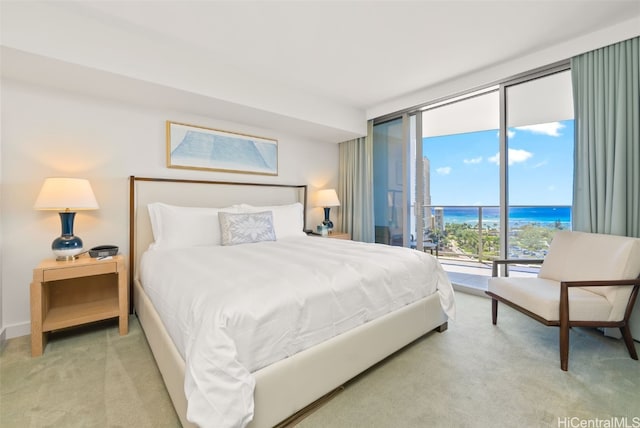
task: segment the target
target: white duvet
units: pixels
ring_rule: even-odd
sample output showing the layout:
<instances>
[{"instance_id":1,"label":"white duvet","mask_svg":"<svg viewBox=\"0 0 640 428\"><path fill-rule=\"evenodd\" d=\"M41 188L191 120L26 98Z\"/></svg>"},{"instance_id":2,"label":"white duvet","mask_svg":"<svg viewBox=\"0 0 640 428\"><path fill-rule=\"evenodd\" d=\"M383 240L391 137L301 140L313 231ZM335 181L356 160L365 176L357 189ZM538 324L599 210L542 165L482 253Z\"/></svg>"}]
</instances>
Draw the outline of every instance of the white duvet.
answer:
<instances>
[{"instance_id":1,"label":"white duvet","mask_svg":"<svg viewBox=\"0 0 640 428\"><path fill-rule=\"evenodd\" d=\"M298 237L276 241L230 246L197 247L185 249L147 251L142 258L140 270L141 283L157 310L186 365L185 392L188 402L187 419L203 427L244 427L253 418L253 393L255 383L252 372L433 293L438 292L444 312L452 319L455 311L453 292L448 278L437 260L428 254L404 248L314 237Z\"/></svg>"}]
</instances>

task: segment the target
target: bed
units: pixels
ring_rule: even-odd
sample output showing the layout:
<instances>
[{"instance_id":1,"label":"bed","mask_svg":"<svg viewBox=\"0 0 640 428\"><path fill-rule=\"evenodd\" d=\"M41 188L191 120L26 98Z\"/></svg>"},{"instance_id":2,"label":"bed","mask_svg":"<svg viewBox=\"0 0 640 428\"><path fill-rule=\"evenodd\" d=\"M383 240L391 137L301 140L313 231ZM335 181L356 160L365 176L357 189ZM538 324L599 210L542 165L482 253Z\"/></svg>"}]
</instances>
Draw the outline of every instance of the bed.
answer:
<instances>
[{"instance_id":1,"label":"bed","mask_svg":"<svg viewBox=\"0 0 640 428\"><path fill-rule=\"evenodd\" d=\"M167 179L131 176L130 181L130 281L134 307L175 408L183 426L197 426L188 420L197 420L199 426L232 426L271 427L281 422L386 357L432 330L444 331L455 310L451 286L436 258L408 249L307 236L291 229L293 223L305 228L307 189L304 185L259 184ZM278 237L275 241L268 238L247 245L211 246L200 243L157 248L163 240L153 239L158 227L158 212L178 213L181 224L198 231L200 219L188 215L222 207L228 207L228 212L220 214L224 242L231 226L223 221L269 220ZM357 295L372 306L355 310L346 304ZM297 205L301 207L299 222L287 217ZM349 284L368 281L367 276L377 278L370 285L358 288ZM419 278L425 278L425 285L415 290L408 286ZM230 320L249 319L249 326L235 327ZM320 325L318 315L327 312L333 317ZM262 350L257 343L272 343L270 353ZM206 233L201 233L191 239L207 241ZM198 288L215 275L215 284ZM229 361L212 363L212 355ZM330 288L330 297L320 293L321 288ZM282 333L275 339L267 339L274 331ZM184 240L189 234L179 233L175 239ZM220 294L222 289L230 291L233 298ZM405 266L396 272L390 269L392 265ZM242 263L250 263L251 269L241 269ZM375 262L376 257L384 257L385 263ZM317 307L331 307L330 311L320 311ZM387 271L375 272L382 265ZM210 328L211 323L222 328Z\"/></svg>"}]
</instances>

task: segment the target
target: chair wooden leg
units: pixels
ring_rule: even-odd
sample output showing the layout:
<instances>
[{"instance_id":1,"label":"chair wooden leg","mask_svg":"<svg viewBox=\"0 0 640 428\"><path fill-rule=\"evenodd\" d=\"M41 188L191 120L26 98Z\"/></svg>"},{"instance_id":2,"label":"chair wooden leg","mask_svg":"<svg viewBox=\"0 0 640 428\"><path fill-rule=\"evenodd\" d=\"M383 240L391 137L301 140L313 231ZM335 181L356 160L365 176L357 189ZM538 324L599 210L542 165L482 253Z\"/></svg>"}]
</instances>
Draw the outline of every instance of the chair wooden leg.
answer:
<instances>
[{"instance_id":1,"label":"chair wooden leg","mask_svg":"<svg viewBox=\"0 0 640 428\"><path fill-rule=\"evenodd\" d=\"M560 326L560 354L561 368L564 372L568 370L569 341L569 326Z\"/></svg>"},{"instance_id":2,"label":"chair wooden leg","mask_svg":"<svg viewBox=\"0 0 640 428\"><path fill-rule=\"evenodd\" d=\"M561 368L564 372L568 370L569 340L569 311L568 292L568 288L565 283L561 283L559 314L560 327L559 340L560 354Z\"/></svg>"},{"instance_id":3,"label":"chair wooden leg","mask_svg":"<svg viewBox=\"0 0 640 428\"><path fill-rule=\"evenodd\" d=\"M630 330L627 324L624 326L619 328L623 337L627 348L632 359L637 360L638 360L638 357Z\"/></svg>"},{"instance_id":4,"label":"chair wooden leg","mask_svg":"<svg viewBox=\"0 0 640 428\"><path fill-rule=\"evenodd\" d=\"M498 306L498 302L496 299L492 299L492 321L493 325L496 325L497 323L497 316Z\"/></svg>"}]
</instances>

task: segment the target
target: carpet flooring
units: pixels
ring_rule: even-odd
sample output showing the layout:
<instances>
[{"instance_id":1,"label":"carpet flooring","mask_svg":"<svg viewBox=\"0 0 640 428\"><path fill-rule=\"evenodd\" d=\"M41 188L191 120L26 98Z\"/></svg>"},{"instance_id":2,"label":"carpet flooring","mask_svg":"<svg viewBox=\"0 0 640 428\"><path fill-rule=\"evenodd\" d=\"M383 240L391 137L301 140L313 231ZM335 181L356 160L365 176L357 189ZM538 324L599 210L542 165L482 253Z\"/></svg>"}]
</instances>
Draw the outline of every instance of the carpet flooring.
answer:
<instances>
[{"instance_id":1,"label":"carpet flooring","mask_svg":"<svg viewBox=\"0 0 640 428\"><path fill-rule=\"evenodd\" d=\"M31 427L83 427L181 427L141 328L135 317L130 317L128 335L119 337L117 321L108 321L52 334L43 355L35 358L30 357L30 335L8 340L0 357L0 427L22 428Z\"/></svg>"},{"instance_id":2,"label":"carpet flooring","mask_svg":"<svg viewBox=\"0 0 640 428\"><path fill-rule=\"evenodd\" d=\"M301 428L334 427L513 427L640 426L640 362L631 360L622 341L604 337L598 330L572 328L568 372L561 372L559 365L557 328L546 327L504 306L500 306L497 327L491 324L489 299L459 292L456 296L458 316L444 333L430 333L347 383L342 391L298 423ZM30 358L29 336L8 340L0 356L0 427L176 427L180 425L137 319L131 316L129 335L120 337L117 331L117 323L106 322L54 334L42 357Z\"/></svg>"}]
</instances>

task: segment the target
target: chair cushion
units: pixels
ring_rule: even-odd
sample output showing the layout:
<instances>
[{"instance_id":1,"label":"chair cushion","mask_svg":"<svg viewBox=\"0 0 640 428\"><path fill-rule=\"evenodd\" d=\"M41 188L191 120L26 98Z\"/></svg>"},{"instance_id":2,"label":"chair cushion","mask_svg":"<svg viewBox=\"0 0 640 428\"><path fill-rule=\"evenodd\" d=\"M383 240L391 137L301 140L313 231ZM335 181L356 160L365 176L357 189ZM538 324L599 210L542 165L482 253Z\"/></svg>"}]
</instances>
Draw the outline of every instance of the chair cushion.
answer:
<instances>
[{"instance_id":1,"label":"chair cushion","mask_svg":"<svg viewBox=\"0 0 640 428\"><path fill-rule=\"evenodd\" d=\"M500 277L488 279L488 287L489 291L530 311L549 321L559 321L560 282L552 280L539 278L528 278ZM574 321L620 321L610 319L612 306L604 296L579 287L571 287L569 291L569 320Z\"/></svg>"},{"instance_id":2,"label":"chair cushion","mask_svg":"<svg viewBox=\"0 0 640 428\"><path fill-rule=\"evenodd\" d=\"M540 278L558 281L602 280L636 279L640 273L640 239L613 235L568 231L559 231L554 236L547 255L538 275ZM586 287L589 291L605 296L614 307L612 317L621 321L631 292L632 287Z\"/></svg>"},{"instance_id":3,"label":"chair cushion","mask_svg":"<svg viewBox=\"0 0 640 428\"><path fill-rule=\"evenodd\" d=\"M539 277L558 281L634 279L640 275L640 239L613 235L566 231L558 231L554 236L544 262L540 270Z\"/></svg>"}]
</instances>

